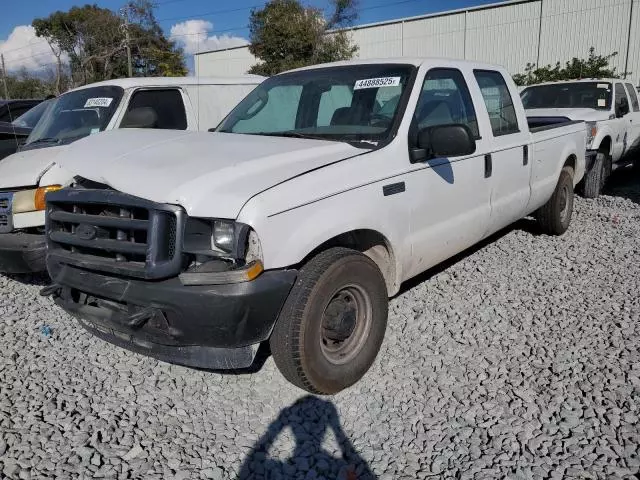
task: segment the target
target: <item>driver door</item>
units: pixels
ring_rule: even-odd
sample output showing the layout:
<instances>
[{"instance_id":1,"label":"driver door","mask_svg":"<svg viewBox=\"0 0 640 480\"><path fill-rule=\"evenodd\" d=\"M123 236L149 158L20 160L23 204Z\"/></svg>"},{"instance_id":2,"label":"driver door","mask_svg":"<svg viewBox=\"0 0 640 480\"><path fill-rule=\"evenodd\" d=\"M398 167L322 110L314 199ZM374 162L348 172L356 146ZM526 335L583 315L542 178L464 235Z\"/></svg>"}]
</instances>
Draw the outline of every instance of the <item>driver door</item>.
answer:
<instances>
[{"instance_id":1,"label":"driver door","mask_svg":"<svg viewBox=\"0 0 640 480\"><path fill-rule=\"evenodd\" d=\"M630 108L630 103L624 85L620 82L616 82L614 88L615 101L614 104L614 111L617 118L617 122L618 128L613 142L612 155L613 161L616 162L623 158L628 152L631 145L630 140L633 135L632 128L632 122ZM621 109L623 109L623 114L619 114Z\"/></svg>"}]
</instances>

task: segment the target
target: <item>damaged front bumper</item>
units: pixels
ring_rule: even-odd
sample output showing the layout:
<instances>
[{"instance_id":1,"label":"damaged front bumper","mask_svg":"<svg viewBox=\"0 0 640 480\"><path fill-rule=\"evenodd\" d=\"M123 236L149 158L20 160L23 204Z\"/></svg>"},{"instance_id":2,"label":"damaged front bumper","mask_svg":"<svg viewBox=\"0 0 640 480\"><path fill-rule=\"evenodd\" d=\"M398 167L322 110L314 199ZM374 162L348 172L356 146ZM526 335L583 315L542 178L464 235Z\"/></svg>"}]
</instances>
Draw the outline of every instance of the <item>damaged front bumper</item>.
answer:
<instances>
[{"instance_id":1,"label":"damaged front bumper","mask_svg":"<svg viewBox=\"0 0 640 480\"><path fill-rule=\"evenodd\" d=\"M268 339L281 309L297 276L297 270L266 271L253 281L220 285L185 285L176 277L165 280L151 281L114 277L66 265L51 262L48 266L54 284L44 290L43 294L52 294L57 304L79 319L83 326L98 337L127 349L165 361L197 368L216 369L245 368L251 366L260 343Z\"/></svg>"}]
</instances>

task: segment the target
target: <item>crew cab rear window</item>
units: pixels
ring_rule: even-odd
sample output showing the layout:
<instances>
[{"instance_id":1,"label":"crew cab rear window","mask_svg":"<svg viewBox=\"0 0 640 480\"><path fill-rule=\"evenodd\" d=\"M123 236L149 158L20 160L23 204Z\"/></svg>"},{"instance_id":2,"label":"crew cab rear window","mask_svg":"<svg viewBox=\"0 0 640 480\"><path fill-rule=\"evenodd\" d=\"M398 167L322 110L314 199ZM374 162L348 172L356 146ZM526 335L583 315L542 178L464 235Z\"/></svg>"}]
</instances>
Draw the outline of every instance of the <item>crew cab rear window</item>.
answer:
<instances>
[{"instance_id":1,"label":"crew cab rear window","mask_svg":"<svg viewBox=\"0 0 640 480\"><path fill-rule=\"evenodd\" d=\"M616 83L615 86L615 105L617 106L621 105L623 99L627 99L627 95L626 94L625 89L622 84L623 83Z\"/></svg>"},{"instance_id":2,"label":"crew cab rear window","mask_svg":"<svg viewBox=\"0 0 640 480\"><path fill-rule=\"evenodd\" d=\"M181 93L178 89L151 89L135 91L130 100L124 117L119 128L144 128L186 130L187 126L187 120L186 113Z\"/></svg>"},{"instance_id":3,"label":"crew cab rear window","mask_svg":"<svg viewBox=\"0 0 640 480\"><path fill-rule=\"evenodd\" d=\"M625 85L630 98L631 98L631 102L633 111L636 112L640 111L640 105L637 94L636 90L632 84L629 83L625 84Z\"/></svg>"},{"instance_id":4,"label":"crew cab rear window","mask_svg":"<svg viewBox=\"0 0 640 480\"><path fill-rule=\"evenodd\" d=\"M469 127L474 137L479 138L478 124L474 107L465 79L459 70L444 68L431 69L426 75L413 119L420 129L431 126L453 124L463 124Z\"/></svg>"},{"instance_id":5,"label":"crew cab rear window","mask_svg":"<svg viewBox=\"0 0 640 480\"><path fill-rule=\"evenodd\" d=\"M500 72L495 71L475 70L474 73L481 90L489 115L494 136L501 136L520 132L515 109L512 98L504 78Z\"/></svg>"}]
</instances>

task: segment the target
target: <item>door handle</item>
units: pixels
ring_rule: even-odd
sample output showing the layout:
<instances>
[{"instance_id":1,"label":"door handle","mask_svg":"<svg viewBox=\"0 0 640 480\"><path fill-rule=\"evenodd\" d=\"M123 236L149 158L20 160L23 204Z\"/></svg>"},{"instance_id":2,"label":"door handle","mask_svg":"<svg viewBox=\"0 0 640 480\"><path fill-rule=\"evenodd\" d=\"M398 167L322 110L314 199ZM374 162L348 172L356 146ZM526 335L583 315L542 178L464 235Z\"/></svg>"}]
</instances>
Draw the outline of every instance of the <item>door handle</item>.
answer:
<instances>
[{"instance_id":1,"label":"door handle","mask_svg":"<svg viewBox=\"0 0 640 480\"><path fill-rule=\"evenodd\" d=\"M526 146L523 146L523 166L527 166L529 162L529 152L528 145L524 145Z\"/></svg>"},{"instance_id":2,"label":"door handle","mask_svg":"<svg viewBox=\"0 0 640 480\"><path fill-rule=\"evenodd\" d=\"M487 178L491 177L492 173L492 155L490 154L486 154L485 157L485 178Z\"/></svg>"}]
</instances>

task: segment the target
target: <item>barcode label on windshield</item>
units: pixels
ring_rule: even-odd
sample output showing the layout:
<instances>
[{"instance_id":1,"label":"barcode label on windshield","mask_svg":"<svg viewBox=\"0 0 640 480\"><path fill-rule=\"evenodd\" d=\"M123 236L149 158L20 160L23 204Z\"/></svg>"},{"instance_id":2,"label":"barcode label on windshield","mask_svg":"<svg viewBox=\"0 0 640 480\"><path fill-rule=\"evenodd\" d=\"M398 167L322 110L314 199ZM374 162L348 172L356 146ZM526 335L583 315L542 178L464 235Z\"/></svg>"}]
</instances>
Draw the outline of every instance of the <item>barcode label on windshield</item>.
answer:
<instances>
[{"instance_id":1,"label":"barcode label on windshield","mask_svg":"<svg viewBox=\"0 0 640 480\"><path fill-rule=\"evenodd\" d=\"M401 77L381 77L379 78L365 79L356 81L354 86L354 90L364 89L369 88L390 87L399 86L400 84Z\"/></svg>"},{"instance_id":2,"label":"barcode label on windshield","mask_svg":"<svg viewBox=\"0 0 640 480\"><path fill-rule=\"evenodd\" d=\"M101 107L105 108L109 107L111 103L113 100L113 98L105 97L98 97L94 98L91 98L87 99L86 104L85 102L84 108L96 107Z\"/></svg>"}]
</instances>

